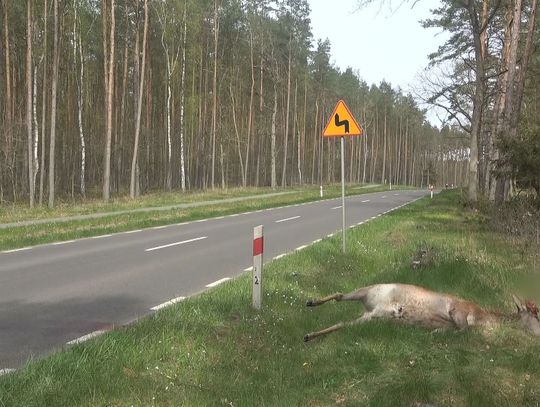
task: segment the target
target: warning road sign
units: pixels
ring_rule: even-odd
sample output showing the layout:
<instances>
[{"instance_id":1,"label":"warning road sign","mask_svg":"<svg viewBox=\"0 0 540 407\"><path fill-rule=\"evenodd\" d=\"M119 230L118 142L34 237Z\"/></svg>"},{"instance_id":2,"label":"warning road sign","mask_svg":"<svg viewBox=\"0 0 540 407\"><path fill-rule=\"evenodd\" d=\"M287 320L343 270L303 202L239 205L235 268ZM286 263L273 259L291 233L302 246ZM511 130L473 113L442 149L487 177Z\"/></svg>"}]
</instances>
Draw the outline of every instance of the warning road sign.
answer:
<instances>
[{"instance_id":1,"label":"warning road sign","mask_svg":"<svg viewBox=\"0 0 540 407\"><path fill-rule=\"evenodd\" d=\"M360 126L354 118L343 100L340 100L337 104L331 117L323 132L324 137L358 136L362 135L362 130Z\"/></svg>"}]
</instances>

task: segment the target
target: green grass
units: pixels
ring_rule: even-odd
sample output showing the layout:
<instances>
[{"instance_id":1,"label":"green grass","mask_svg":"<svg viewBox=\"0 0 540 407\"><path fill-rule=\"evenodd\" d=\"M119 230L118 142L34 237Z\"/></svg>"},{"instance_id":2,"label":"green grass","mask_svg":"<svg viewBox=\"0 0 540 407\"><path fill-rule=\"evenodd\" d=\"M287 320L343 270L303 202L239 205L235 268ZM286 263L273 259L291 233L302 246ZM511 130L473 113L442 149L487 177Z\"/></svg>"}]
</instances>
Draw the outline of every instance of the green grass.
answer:
<instances>
[{"instance_id":1,"label":"green grass","mask_svg":"<svg viewBox=\"0 0 540 407\"><path fill-rule=\"evenodd\" d=\"M319 200L319 187L305 187L291 190L281 189L274 191L268 188L254 189L238 189L225 191L189 193L185 194L167 193L146 195L135 200L130 200L126 198L118 199L108 204L91 200L83 204L61 204L55 209L36 208L32 209L25 206L0 206L0 223L9 223L108 212L112 215L102 218L49 223L0 229L0 250L6 250L29 246L136 229L220 216L273 207ZM237 202L224 202L206 206L181 209L158 210L150 212L116 213L114 212L134 210L141 208L157 208L175 205L253 196L253 199ZM388 190L383 186L375 186L370 188L360 189L348 188L347 195L360 194ZM341 196L340 185L325 186L324 199ZM274 192L292 192L284 195L262 198L257 196Z\"/></svg>"},{"instance_id":2,"label":"green grass","mask_svg":"<svg viewBox=\"0 0 540 407\"><path fill-rule=\"evenodd\" d=\"M380 406L413 406L419 403L478 406L534 406L540 404L540 342L509 322L491 331L476 330L439 332L385 321L375 321L345 329L306 344L301 340L304 334L360 315L361 307L355 303L332 303L316 308L305 308L306 299L380 282L409 282L468 298L488 308L511 311L510 293L520 287L534 288L534 274L539 275L537 254L489 230L482 216L459 205L456 193L446 192L431 200L425 199L348 232L348 253L342 256L339 237L330 238L308 248L269 264L264 271L264 299L262 312L251 309L250 278L246 275L156 314L136 324L29 364L22 370L0 378L0 406L295 406L367 405ZM419 267L412 269L411 264L422 250L427 254Z\"/></svg>"}]
</instances>

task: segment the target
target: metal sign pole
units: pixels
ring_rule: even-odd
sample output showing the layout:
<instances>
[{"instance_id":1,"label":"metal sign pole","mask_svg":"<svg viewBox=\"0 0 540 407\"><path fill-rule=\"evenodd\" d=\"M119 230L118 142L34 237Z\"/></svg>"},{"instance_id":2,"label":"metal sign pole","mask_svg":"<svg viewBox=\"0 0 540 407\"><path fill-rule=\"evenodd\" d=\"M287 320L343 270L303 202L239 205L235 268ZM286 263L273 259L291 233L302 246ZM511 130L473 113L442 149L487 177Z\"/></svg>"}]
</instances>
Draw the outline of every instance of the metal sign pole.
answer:
<instances>
[{"instance_id":1,"label":"metal sign pole","mask_svg":"<svg viewBox=\"0 0 540 407\"><path fill-rule=\"evenodd\" d=\"M344 138L342 135L341 140L341 168L342 190L342 249L344 254L346 251L346 236L345 215L345 169L344 161L345 163L344 156Z\"/></svg>"}]
</instances>

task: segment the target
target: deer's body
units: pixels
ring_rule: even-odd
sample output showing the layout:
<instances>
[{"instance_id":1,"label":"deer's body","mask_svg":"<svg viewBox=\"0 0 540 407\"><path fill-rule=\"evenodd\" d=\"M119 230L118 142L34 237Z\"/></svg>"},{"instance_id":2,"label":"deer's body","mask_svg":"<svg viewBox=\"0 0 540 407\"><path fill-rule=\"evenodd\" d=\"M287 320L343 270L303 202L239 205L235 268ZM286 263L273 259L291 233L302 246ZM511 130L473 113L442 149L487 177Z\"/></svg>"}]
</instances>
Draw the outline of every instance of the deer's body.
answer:
<instances>
[{"instance_id":1,"label":"deer's body","mask_svg":"<svg viewBox=\"0 0 540 407\"><path fill-rule=\"evenodd\" d=\"M308 301L307 306L316 306L332 300L341 301L361 301L367 310L360 318L346 323L342 322L323 330L306 335L303 340L308 341L318 336L330 333L345 326L364 322L374 318L395 319L417 325L436 328L447 328L451 327L461 329L476 325L490 325L498 322L501 316L485 310L472 302L447 294L434 292L418 286L398 283L394 284L380 284L364 287L347 294L338 293L321 299ZM537 315L530 315L526 308L517 306L522 320L530 329L533 333L538 334L540 327Z\"/></svg>"}]
</instances>

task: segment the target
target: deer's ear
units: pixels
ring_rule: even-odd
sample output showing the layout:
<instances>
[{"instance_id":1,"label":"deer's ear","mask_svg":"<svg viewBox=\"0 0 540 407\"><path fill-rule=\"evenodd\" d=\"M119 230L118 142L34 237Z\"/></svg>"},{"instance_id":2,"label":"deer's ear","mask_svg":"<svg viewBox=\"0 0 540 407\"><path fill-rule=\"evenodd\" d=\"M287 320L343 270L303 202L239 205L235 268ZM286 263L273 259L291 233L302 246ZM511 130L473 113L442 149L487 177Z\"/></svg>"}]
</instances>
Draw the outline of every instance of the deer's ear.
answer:
<instances>
[{"instance_id":1,"label":"deer's ear","mask_svg":"<svg viewBox=\"0 0 540 407\"><path fill-rule=\"evenodd\" d=\"M526 311L526 309L521 300L514 294L512 294L512 297L515 305L516 305L518 313Z\"/></svg>"}]
</instances>

